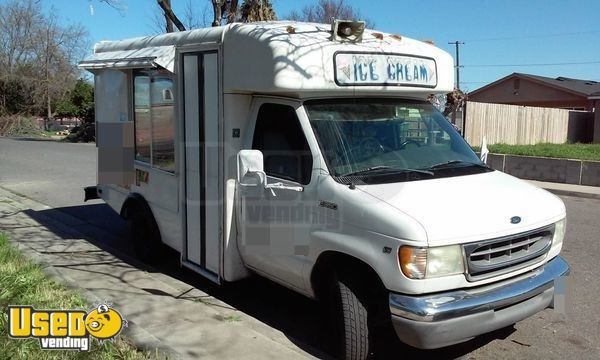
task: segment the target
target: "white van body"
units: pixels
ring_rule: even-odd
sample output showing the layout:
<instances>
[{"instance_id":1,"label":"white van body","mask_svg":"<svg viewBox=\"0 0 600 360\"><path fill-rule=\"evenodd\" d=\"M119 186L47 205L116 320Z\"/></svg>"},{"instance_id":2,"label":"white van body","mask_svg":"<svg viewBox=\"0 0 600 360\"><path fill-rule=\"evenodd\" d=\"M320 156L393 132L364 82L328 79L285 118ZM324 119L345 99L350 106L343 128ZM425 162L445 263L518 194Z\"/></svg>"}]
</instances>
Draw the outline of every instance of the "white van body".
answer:
<instances>
[{"instance_id":1,"label":"white van body","mask_svg":"<svg viewBox=\"0 0 600 360\"><path fill-rule=\"evenodd\" d=\"M434 348L453 344L511 324L552 305L554 280L568 273L568 265L559 257L564 233L565 207L559 198L518 179L470 161L454 169L451 158L439 167L386 170L384 166L362 169L374 175L339 175L338 169L353 169L344 159L411 151L415 154L428 147L463 149L462 140L426 107L427 96L453 91L453 61L450 55L431 44L365 29L361 41L336 40L329 25L283 22L233 25L97 44L93 54L79 65L94 73L99 166L98 186L92 190L117 212L127 215L127 207L142 201L157 224L161 242L181 253L181 263L215 282L236 281L256 273L312 298L323 297L329 272L366 271L387 294L388 313L401 340L419 348ZM256 149L261 141L275 147L278 132L294 126L278 128L276 116L297 117L296 129L308 156L297 158L266 154L264 159L284 170L291 160L299 163L291 167L301 174L297 181L265 171L262 152ZM339 116L355 106L368 117L370 103L389 119L369 118L378 128L369 136L384 138L387 145L362 142L371 138L361 133L352 138L358 146L345 153L325 150L334 140L344 144L345 136L360 128ZM390 146L399 142L389 134L402 130L402 143L390 151ZM270 117L257 127L257 118L268 113ZM470 150L460 150L468 160L475 156Z\"/></svg>"}]
</instances>

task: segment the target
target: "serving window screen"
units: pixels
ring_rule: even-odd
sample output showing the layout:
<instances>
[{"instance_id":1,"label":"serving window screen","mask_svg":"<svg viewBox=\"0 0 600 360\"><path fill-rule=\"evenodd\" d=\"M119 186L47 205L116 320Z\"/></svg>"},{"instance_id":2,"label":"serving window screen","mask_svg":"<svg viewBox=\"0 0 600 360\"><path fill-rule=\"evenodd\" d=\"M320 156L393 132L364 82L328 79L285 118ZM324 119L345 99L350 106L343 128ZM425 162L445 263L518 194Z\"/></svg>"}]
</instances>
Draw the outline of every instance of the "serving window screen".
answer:
<instances>
[{"instance_id":1,"label":"serving window screen","mask_svg":"<svg viewBox=\"0 0 600 360\"><path fill-rule=\"evenodd\" d=\"M172 74L165 70L149 70L134 72L134 103L135 137L135 160L146 162L159 169L171 172L175 171L174 146L174 99Z\"/></svg>"}]
</instances>

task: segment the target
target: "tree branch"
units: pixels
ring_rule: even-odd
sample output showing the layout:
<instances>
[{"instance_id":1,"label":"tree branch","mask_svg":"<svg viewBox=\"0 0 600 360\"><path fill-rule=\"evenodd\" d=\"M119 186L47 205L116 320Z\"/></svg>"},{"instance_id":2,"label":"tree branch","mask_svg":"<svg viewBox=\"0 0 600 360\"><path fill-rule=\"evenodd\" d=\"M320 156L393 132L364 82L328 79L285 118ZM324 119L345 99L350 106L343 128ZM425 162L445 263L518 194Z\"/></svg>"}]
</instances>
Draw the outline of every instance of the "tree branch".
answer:
<instances>
[{"instance_id":1,"label":"tree branch","mask_svg":"<svg viewBox=\"0 0 600 360\"><path fill-rule=\"evenodd\" d=\"M163 0L157 0L159 6L161 7L165 14L173 23L178 29L180 31L186 31L186 28L174 13L170 6Z\"/></svg>"}]
</instances>

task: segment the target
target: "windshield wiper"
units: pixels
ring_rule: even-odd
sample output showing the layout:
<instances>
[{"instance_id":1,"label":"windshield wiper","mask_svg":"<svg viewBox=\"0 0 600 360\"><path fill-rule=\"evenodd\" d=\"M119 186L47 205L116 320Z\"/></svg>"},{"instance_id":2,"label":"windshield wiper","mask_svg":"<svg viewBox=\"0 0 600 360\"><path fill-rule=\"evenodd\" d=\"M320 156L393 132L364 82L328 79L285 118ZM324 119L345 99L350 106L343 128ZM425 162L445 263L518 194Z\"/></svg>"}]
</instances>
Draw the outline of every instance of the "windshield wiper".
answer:
<instances>
[{"instance_id":1,"label":"windshield wiper","mask_svg":"<svg viewBox=\"0 0 600 360\"><path fill-rule=\"evenodd\" d=\"M368 168L348 173L342 175L338 175L338 177L344 177L361 175L365 175L371 173L378 173L382 172L387 173L417 173L429 175L433 176L434 174L433 172L426 169L422 169L396 168L388 166L376 166Z\"/></svg>"},{"instance_id":2,"label":"windshield wiper","mask_svg":"<svg viewBox=\"0 0 600 360\"><path fill-rule=\"evenodd\" d=\"M472 166L490 169L490 167L482 163L474 163L466 161L460 160L451 160L445 162L439 163L431 166L426 169L428 170L432 170L455 167L452 165L461 164L467 166Z\"/></svg>"}]
</instances>

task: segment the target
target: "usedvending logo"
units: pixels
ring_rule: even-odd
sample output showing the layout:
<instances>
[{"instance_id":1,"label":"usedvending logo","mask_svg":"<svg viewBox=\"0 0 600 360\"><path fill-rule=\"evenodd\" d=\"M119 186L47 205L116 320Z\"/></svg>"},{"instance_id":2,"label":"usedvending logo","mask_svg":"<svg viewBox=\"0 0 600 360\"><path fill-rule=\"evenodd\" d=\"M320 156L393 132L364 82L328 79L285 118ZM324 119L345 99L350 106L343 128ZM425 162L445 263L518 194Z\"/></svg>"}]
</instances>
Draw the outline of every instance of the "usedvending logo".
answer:
<instances>
[{"instance_id":1,"label":"usedvending logo","mask_svg":"<svg viewBox=\"0 0 600 360\"><path fill-rule=\"evenodd\" d=\"M107 340L113 340L127 326L127 322L120 313L105 302L88 311L80 310L37 310L30 306L18 306L12 305L8 306L8 318L9 336L14 339L34 338L39 339L41 349L48 350L70 350L89 351L92 336L101 343Z\"/></svg>"}]
</instances>

